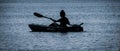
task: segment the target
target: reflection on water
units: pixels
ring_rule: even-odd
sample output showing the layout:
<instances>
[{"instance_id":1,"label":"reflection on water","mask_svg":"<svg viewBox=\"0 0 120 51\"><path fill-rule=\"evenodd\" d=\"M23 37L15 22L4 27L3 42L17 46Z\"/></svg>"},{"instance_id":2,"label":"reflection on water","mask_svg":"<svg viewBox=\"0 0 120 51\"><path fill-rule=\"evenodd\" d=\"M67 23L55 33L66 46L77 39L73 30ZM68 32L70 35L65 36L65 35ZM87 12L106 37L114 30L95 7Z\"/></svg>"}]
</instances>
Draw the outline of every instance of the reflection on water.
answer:
<instances>
[{"instance_id":1,"label":"reflection on water","mask_svg":"<svg viewBox=\"0 0 120 51\"><path fill-rule=\"evenodd\" d=\"M82 5L78 3L66 3L68 4L60 3L53 3L49 4L45 3L38 3L28 4L30 3L24 4L11 3L7 4L1 4L0 6L2 10L0 10L0 43L0 50L16 50L14 51L21 50L41 50L47 51L45 50L56 51L77 51L119 51L120 43L119 45L120 39L119 40L120 33L119 35L120 27L120 20L119 22L120 16L120 9L119 11L120 5L118 4L102 3L96 4L94 3L90 4L85 4L83 3ZM45 25L48 25L53 22L52 21L42 18L38 18L34 16L33 17L33 12L38 12L49 17L51 17L57 20L58 18L59 20L59 11L62 9L66 10L67 16L70 20L71 24L79 24L83 22L85 24L81 26L83 26L85 31L83 32L67 32L63 33L57 32L29 32L31 31L27 24L29 24L33 23Z\"/></svg>"}]
</instances>

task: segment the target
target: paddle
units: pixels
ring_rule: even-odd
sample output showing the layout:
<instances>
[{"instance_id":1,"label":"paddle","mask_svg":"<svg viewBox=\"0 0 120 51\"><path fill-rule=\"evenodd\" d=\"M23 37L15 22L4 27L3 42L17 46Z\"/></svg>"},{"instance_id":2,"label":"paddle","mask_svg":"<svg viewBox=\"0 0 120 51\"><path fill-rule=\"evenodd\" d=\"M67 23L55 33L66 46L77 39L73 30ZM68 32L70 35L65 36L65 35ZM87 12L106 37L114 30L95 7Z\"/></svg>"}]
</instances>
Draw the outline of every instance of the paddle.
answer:
<instances>
[{"instance_id":1,"label":"paddle","mask_svg":"<svg viewBox=\"0 0 120 51\"><path fill-rule=\"evenodd\" d=\"M35 12L33 13L36 17L41 18L46 18L52 20L54 23L55 21L55 20L51 18L44 16L42 14Z\"/></svg>"}]
</instances>

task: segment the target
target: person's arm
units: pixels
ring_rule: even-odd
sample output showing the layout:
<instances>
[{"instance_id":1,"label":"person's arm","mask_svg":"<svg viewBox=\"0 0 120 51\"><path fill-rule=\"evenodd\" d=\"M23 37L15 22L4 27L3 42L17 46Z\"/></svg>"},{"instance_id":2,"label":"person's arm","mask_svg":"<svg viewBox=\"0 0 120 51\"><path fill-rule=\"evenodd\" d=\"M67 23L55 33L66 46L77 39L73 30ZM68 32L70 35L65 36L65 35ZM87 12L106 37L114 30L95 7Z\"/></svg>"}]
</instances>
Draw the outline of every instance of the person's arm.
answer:
<instances>
[{"instance_id":1,"label":"person's arm","mask_svg":"<svg viewBox=\"0 0 120 51\"><path fill-rule=\"evenodd\" d=\"M67 24L70 25L71 25L68 19L67 20Z\"/></svg>"},{"instance_id":2,"label":"person's arm","mask_svg":"<svg viewBox=\"0 0 120 51\"><path fill-rule=\"evenodd\" d=\"M67 24L70 25L70 23L71 22L67 21Z\"/></svg>"}]
</instances>

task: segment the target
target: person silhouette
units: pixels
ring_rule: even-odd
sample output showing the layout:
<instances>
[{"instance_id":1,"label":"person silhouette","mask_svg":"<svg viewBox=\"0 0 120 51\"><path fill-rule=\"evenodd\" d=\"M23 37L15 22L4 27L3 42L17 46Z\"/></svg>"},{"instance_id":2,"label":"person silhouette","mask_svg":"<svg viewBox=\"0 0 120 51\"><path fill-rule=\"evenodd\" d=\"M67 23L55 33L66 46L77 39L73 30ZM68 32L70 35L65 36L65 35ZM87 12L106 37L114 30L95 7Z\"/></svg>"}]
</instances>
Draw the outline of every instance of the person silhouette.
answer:
<instances>
[{"instance_id":1,"label":"person silhouette","mask_svg":"<svg viewBox=\"0 0 120 51\"><path fill-rule=\"evenodd\" d=\"M66 15L64 10L61 10L60 15L61 18L57 20L55 20L51 18L51 20L54 22L48 26L57 27L59 26L60 27L67 27L67 24L70 25L70 23L67 17L64 16ZM60 22L60 25L59 25L55 22Z\"/></svg>"},{"instance_id":2,"label":"person silhouette","mask_svg":"<svg viewBox=\"0 0 120 51\"><path fill-rule=\"evenodd\" d=\"M65 15L66 15L64 10L61 10L60 15L61 18L55 21L56 22L60 22L60 26L63 27L67 27L67 24L70 25L70 23L68 19Z\"/></svg>"}]
</instances>

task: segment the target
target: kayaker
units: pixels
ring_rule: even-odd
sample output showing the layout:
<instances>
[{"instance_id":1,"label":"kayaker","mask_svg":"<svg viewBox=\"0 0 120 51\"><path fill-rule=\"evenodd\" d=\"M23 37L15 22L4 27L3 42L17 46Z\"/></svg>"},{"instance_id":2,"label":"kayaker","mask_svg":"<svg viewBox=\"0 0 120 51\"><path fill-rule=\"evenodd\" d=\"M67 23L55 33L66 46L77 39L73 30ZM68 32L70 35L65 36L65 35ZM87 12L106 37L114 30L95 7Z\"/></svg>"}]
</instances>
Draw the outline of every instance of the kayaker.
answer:
<instances>
[{"instance_id":1,"label":"kayaker","mask_svg":"<svg viewBox=\"0 0 120 51\"><path fill-rule=\"evenodd\" d=\"M63 27L68 27L66 26L71 24L70 23L68 19L65 15L66 15L64 10L61 10L60 15L61 18L55 21L56 22L60 22L60 26Z\"/></svg>"}]
</instances>

